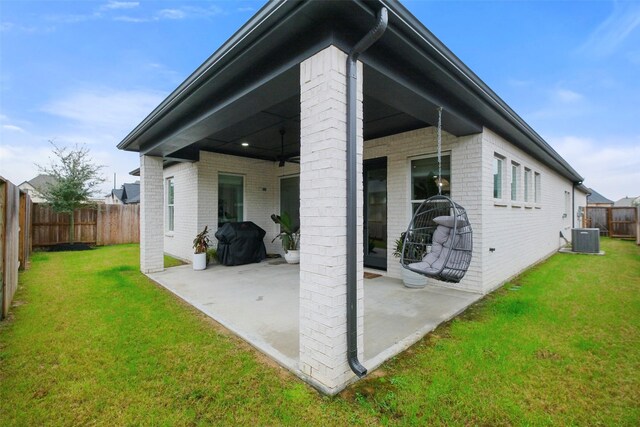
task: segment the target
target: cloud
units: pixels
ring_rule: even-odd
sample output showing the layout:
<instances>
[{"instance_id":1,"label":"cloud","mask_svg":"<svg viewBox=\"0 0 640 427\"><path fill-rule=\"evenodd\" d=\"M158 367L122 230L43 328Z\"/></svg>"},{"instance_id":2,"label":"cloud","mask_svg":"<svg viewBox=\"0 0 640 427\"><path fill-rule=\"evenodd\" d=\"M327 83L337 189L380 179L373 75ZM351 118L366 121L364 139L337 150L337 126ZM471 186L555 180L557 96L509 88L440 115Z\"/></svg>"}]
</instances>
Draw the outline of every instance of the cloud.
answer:
<instances>
[{"instance_id":1,"label":"cloud","mask_svg":"<svg viewBox=\"0 0 640 427\"><path fill-rule=\"evenodd\" d=\"M224 10L214 4L208 7L201 7L185 6L177 8L167 8L156 11L149 15L141 15L137 16L127 15L121 15L113 17L113 20L117 21L133 23L140 23L155 22L165 20L172 20L201 19L205 19L224 14Z\"/></svg>"},{"instance_id":2,"label":"cloud","mask_svg":"<svg viewBox=\"0 0 640 427\"><path fill-rule=\"evenodd\" d=\"M141 90L117 90L107 87L86 87L63 91L65 95L47 102L39 111L40 117L31 123L21 121L15 118L0 114L0 161L3 176L17 184L34 177L39 172L34 163L46 164L51 153L51 148L47 141L54 140L63 147L79 143L87 144L96 163L105 165L104 173L110 180L100 191L107 192L112 185L112 177L116 172L118 184L135 180L127 173L139 166L139 154L117 150L115 145L161 102L166 94L153 91ZM12 126L18 127L24 131L16 131Z\"/></svg>"},{"instance_id":3,"label":"cloud","mask_svg":"<svg viewBox=\"0 0 640 427\"><path fill-rule=\"evenodd\" d=\"M594 189L612 200L616 200L627 195L640 195L640 135L626 135L612 136L605 139L600 139L574 135L547 138L551 144L585 179L585 185Z\"/></svg>"},{"instance_id":4,"label":"cloud","mask_svg":"<svg viewBox=\"0 0 640 427\"><path fill-rule=\"evenodd\" d=\"M255 8L253 7L240 7L236 9L238 10L236 11L241 12L251 12L255 11Z\"/></svg>"},{"instance_id":5,"label":"cloud","mask_svg":"<svg viewBox=\"0 0 640 427\"><path fill-rule=\"evenodd\" d=\"M172 19L176 20L183 19L188 15L185 11L178 9L164 9L159 11L158 11L156 15L159 19Z\"/></svg>"},{"instance_id":6,"label":"cloud","mask_svg":"<svg viewBox=\"0 0 640 427\"><path fill-rule=\"evenodd\" d=\"M113 132L122 132L131 129L158 105L165 96L157 92L137 90L130 91L116 90L108 88L91 88L84 90L79 90L48 103L41 110L56 116L72 120L77 124L85 125L91 128L106 128Z\"/></svg>"},{"instance_id":7,"label":"cloud","mask_svg":"<svg viewBox=\"0 0 640 427\"><path fill-rule=\"evenodd\" d=\"M579 47L578 53L597 58L602 58L610 55L616 51L619 47L636 29L640 27L640 3L628 1L630 2L618 2L614 3L614 9L610 16L596 28L590 35L583 45Z\"/></svg>"},{"instance_id":8,"label":"cloud","mask_svg":"<svg viewBox=\"0 0 640 427\"><path fill-rule=\"evenodd\" d=\"M31 34L38 33L49 33L55 30L55 28L50 26L46 27L38 27L31 25L22 25L11 22L5 22L0 23L0 32L6 32L4 33L15 32L19 32Z\"/></svg>"},{"instance_id":9,"label":"cloud","mask_svg":"<svg viewBox=\"0 0 640 427\"><path fill-rule=\"evenodd\" d=\"M4 124L6 125L2 125L2 128L9 131L16 132L24 132L24 128L23 130L21 127L9 124Z\"/></svg>"},{"instance_id":10,"label":"cloud","mask_svg":"<svg viewBox=\"0 0 640 427\"><path fill-rule=\"evenodd\" d=\"M528 120L553 119L563 118L563 119L579 117L583 116L591 111L591 106L586 96L573 90L565 88L559 83L556 88L547 90L545 95L544 104L542 107L526 115Z\"/></svg>"},{"instance_id":11,"label":"cloud","mask_svg":"<svg viewBox=\"0 0 640 427\"><path fill-rule=\"evenodd\" d=\"M141 4L138 2L131 2L113 1L109 1L109 2L105 4L100 7L101 10L112 10L131 9L136 8Z\"/></svg>"},{"instance_id":12,"label":"cloud","mask_svg":"<svg viewBox=\"0 0 640 427\"><path fill-rule=\"evenodd\" d=\"M140 2L111 1L95 9L93 12L82 14L70 14L50 15L46 17L47 20L53 22L61 24L71 24L85 22L91 20L109 20L132 23L144 23L168 20L198 19L209 18L224 14L224 10L216 5L211 5L207 7L193 6L184 6L173 8L165 8L144 14L141 10L136 14L129 14L139 8ZM7 30L13 28L14 24L10 23L6 23Z\"/></svg>"},{"instance_id":13,"label":"cloud","mask_svg":"<svg viewBox=\"0 0 640 427\"><path fill-rule=\"evenodd\" d=\"M136 23L150 22L152 20L148 18L142 18L127 16L117 16L112 19L115 21L119 21L123 22Z\"/></svg>"},{"instance_id":14,"label":"cloud","mask_svg":"<svg viewBox=\"0 0 640 427\"><path fill-rule=\"evenodd\" d=\"M0 147L0 163L2 166L2 176L17 185L34 177L38 174L38 170L33 161L46 162L50 153L49 147L45 144L36 148L19 143L3 143Z\"/></svg>"},{"instance_id":15,"label":"cloud","mask_svg":"<svg viewBox=\"0 0 640 427\"><path fill-rule=\"evenodd\" d=\"M583 100L584 96L578 93L571 90L562 88L557 88L553 93L553 97L557 100L562 103L574 103Z\"/></svg>"},{"instance_id":16,"label":"cloud","mask_svg":"<svg viewBox=\"0 0 640 427\"><path fill-rule=\"evenodd\" d=\"M514 87L529 87L533 85L533 81L529 80L524 80L512 78L508 78L507 83L508 85Z\"/></svg>"}]
</instances>

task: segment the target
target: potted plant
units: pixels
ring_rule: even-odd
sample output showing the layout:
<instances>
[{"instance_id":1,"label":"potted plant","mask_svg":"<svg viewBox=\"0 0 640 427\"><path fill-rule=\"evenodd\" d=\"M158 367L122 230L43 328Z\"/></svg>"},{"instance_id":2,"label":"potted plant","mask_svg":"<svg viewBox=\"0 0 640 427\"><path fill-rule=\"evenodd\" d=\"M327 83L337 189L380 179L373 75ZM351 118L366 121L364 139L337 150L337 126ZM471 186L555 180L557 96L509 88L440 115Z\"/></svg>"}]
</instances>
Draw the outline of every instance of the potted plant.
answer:
<instances>
[{"instance_id":1,"label":"potted plant","mask_svg":"<svg viewBox=\"0 0 640 427\"><path fill-rule=\"evenodd\" d=\"M193 270L204 270L207 265L207 251L210 243L208 235L208 226L205 226L204 230L196 236L193 242L194 253L193 260Z\"/></svg>"},{"instance_id":2,"label":"potted plant","mask_svg":"<svg viewBox=\"0 0 640 427\"><path fill-rule=\"evenodd\" d=\"M402 277L404 286L408 288L424 288L427 283L427 278L406 268L402 267ZM395 243L395 249L393 254L396 258L400 258L404 247L405 231L400 236ZM411 257L415 259L420 259L422 258L421 254L415 254Z\"/></svg>"},{"instance_id":3,"label":"potted plant","mask_svg":"<svg viewBox=\"0 0 640 427\"><path fill-rule=\"evenodd\" d=\"M299 231L299 227L294 227L293 223L288 213L284 212L281 216L273 214L271 215L271 219L280 226L280 233L273 238L272 242L279 238L281 239L284 252L284 257L288 264L297 264L300 260L300 254L298 249L299 237L300 239Z\"/></svg>"}]
</instances>

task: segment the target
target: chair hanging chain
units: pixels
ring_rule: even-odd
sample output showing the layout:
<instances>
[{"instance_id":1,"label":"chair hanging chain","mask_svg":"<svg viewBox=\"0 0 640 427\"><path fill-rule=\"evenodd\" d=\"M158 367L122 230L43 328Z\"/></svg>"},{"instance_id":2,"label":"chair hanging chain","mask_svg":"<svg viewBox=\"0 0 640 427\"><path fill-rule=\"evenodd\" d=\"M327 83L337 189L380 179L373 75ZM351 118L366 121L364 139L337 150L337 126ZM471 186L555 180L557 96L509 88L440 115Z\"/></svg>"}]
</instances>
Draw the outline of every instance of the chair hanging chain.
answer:
<instances>
[{"instance_id":1,"label":"chair hanging chain","mask_svg":"<svg viewBox=\"0 0 640 427\"><path fill-rule=\"evenodd\" d=\"M438 115L437 138L437 150L438 172L438 179L437 183L438 187L438 194L442 196L442 192L441 159L441 147L442 143L441 139L442 113L443 108L439 106L437 110L438 111Z\"/></svg>"}]
</instances>

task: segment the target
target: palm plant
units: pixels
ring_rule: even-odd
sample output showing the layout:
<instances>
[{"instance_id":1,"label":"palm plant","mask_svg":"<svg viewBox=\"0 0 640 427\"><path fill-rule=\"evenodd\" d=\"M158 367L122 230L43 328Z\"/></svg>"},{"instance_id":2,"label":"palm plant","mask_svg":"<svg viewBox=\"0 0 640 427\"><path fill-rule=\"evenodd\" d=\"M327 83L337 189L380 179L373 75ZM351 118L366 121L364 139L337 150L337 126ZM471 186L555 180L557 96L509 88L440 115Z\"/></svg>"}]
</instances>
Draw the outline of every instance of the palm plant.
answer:
<instances>
[{"instance_id":1,"label":"palm plant","mask_svg":"<svg viewBox=\"0 0 640 427\"><path fill-rule=\"evenodd\" d=\"M280 225L280 233L273 238L272 242L279 238L282 240L283 249L284 249L286 253L291 250L297 250L300 235L299 234L299 226L294 226L291 218L287 212L285 212L280 215L272 214L271 218L276 224Z\"/></svg>"}]
</instances>

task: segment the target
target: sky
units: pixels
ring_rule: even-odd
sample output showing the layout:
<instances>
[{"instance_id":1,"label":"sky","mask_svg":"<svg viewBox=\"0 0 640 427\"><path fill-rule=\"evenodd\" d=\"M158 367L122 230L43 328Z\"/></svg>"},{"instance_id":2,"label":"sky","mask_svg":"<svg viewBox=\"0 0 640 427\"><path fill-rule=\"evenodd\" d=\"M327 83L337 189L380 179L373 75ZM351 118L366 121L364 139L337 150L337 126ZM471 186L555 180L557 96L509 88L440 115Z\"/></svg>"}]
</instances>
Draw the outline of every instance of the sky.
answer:
<instances>
[{"instance_id":1,"label":"sky","mask_svg":"<svg viewBox=\"0 0 640 427\"><path fill-rule=\"evenodd\" d=\"M117 185L136 180L127 173L140 165L137 153L118 151L116 145L171 92L263 5L264 1L112 1L0 0L0 175L18 184L39 174L35 162L45 166L50 161L52 141L61 146L87 145L96 163L103 165L106 181L100 192L109 193L115 173ZM436 1L408 0L402 3L460 58L574 167L585 179L585 184L612 200L640 194L640 1L504 1Z\"/></svg>"}]
</instances>

